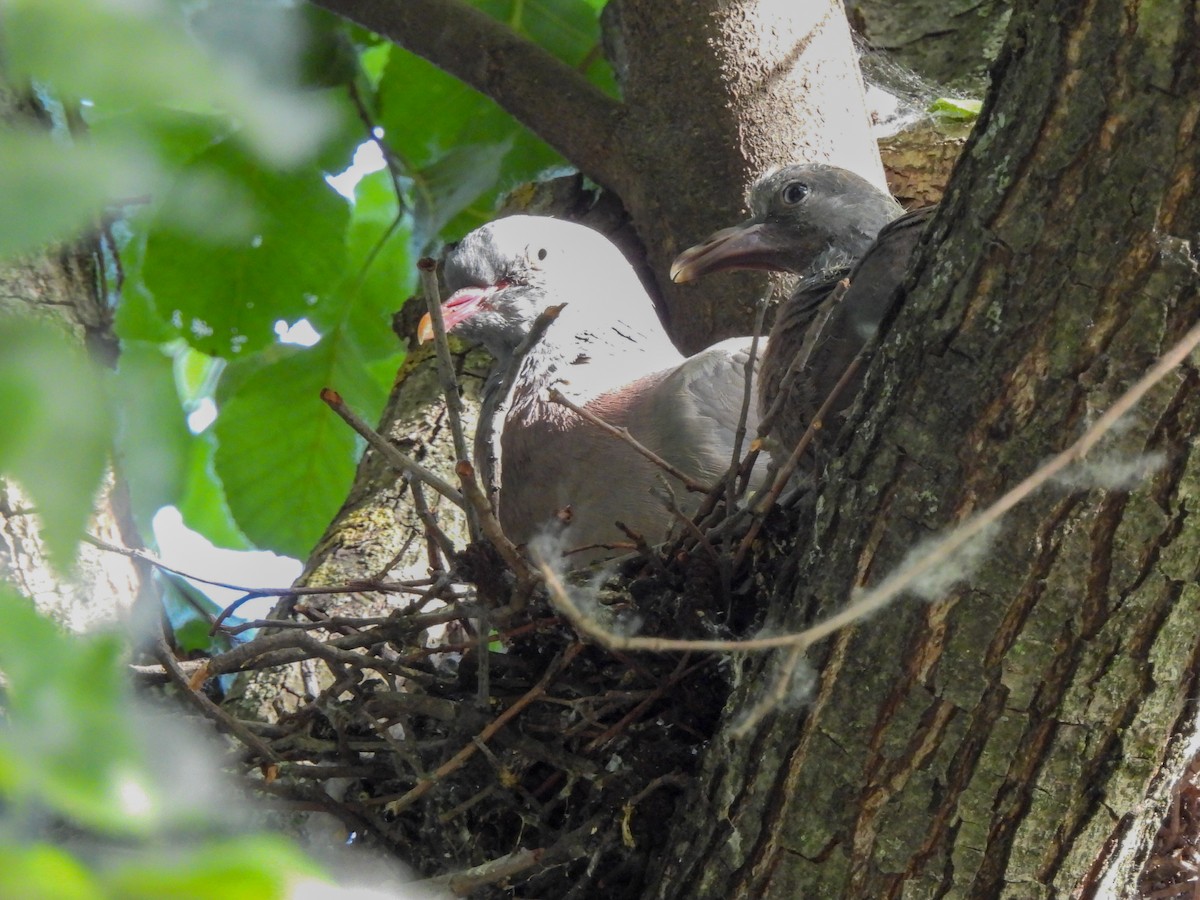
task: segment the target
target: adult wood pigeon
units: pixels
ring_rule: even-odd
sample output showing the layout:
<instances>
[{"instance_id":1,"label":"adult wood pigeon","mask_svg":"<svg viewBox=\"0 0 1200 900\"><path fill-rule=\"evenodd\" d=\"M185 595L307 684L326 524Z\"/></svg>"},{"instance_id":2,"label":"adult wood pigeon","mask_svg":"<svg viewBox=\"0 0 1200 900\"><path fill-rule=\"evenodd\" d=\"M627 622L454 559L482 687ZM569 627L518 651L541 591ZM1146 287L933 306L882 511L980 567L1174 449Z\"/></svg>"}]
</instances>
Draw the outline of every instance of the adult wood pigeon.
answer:
<instances>
[{"instance_id":1,"label":"adult wood pigeon","mask_svg":"<svg viewBox=\"0 0 1200 900\"><path fill-rule=\"evenodd\" d=\"M892 197L856 174L830 165L804 164L784 167L755 183L750 199L753 216L741 224L719 231L679 255L670 270L673 281L684 282L721 269L763 269L801 274L802 281L777 312L759 373L761 412L765 416L783 393L770 427L784 457L792 452L817 411L886 314L933 206L905 214ZM845 413L861 383L861 373L843 389L830 413ZM843 292L835 288L847 277L850 285Z\"/></svg>"},{"instance_id":2,"label":"adult wood pigeon","mask_svg":"<svg viewBox=\"0 0 1200 900\"><path fill-rule=\"evenodd\" d=\"M538 316L550 306L566 305L520 362L498 429L500 454L499 519L510 539L524 544L555 521L568 521L564 535L567 549L629 540L614 524L619 520L654 544L664 539L676 518L654 491L663 471L624 442L546 397L550 386L614 426L627 428L634 438L697 481L712 483L730 466L736 425L742 408L749 339L728 340L686 359L672 346L640 281L619 251L602 235L584 226L551 218L517 215L492 222L469 234L446 255L443 280L452 292L442 307L446 328L465 338L482 342L497 359L497 372L504 372ZM671 478L678 505L685 513L695 510L701 497ZM614 555L614 551L596 548L567 557L571 567ZM757 426L756 398L752 396L747 431L752 436Z\"/></svg>"}]
</instances>

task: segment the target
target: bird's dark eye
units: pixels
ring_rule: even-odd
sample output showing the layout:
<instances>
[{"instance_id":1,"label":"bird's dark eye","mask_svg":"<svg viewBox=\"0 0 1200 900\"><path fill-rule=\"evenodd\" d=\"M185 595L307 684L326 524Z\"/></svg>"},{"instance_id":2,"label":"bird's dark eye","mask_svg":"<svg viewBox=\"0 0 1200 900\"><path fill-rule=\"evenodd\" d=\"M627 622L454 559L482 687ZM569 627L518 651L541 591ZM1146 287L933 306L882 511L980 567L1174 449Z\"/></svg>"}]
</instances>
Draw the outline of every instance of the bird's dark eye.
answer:
<instances>
[{"instance_id":1,"label":"bird's dark eye","mask_svg":"<svg viewBox=\"0 0 1200 900\"><path fill-rule=\"evenodd\" d=\"M782 198L784 202L790 205L794 205L799 203L806 198L810 191L807 184L800 182L793 182L785 186L782 192Z\"/></svg>"},{"instance_id":2,"label":"bird's dark eye","mask_svg":"<svg viewBox=\"0 0 1200 900\"><path fill-rule=\"evenodd\" d=\"M547 258L548 252L546 248L540 248L537 253L537 257L539 261L545 260Z\"/></svg>"}]
</instances>

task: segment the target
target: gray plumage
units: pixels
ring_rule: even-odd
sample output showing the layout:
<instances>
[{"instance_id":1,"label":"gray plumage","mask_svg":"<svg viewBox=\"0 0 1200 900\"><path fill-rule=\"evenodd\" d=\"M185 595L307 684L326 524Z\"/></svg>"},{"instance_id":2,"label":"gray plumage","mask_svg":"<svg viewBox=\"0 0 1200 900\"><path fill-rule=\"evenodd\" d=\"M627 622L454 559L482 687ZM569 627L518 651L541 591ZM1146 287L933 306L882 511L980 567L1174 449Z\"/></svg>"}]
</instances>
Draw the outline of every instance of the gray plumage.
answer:
<instances>
[{"instance_id":1,"label":"gray plumage","mask_svg":"<svg viewBox=\"0 0 1200 900\"><path fill-rule=\"evenodd\" d=\"M628 428L632 436L696 480L712 483L728 468L743 394L749 339L726 341L685 360L670 342L637 276L618 250L601 235L581 225L543 217L515 216L492 222L466 236L445 258L444 279L453 294L442 307L447 326L463 337L481 342L497 357L497 371L504 371L540 313L551 305L567 304L521 361L498 426L501 471L497 503L500 522L511 539L523 544L570 509L564 538L567 548L628 540L614 524L618 519L653 543L664 539L675 518L653 491L662 471L629 446L545 397L550 385L613 425ZM700 498L673 481L676 498L684 512L695 510ZM611 551L595 550L568 557L572 566L615 554ZM748 434L758 425L752 398Z\"/></svg>"},{"instance_id":2,"label":"gray plumage","mask_svg":"<svg viewBox=\"0 0 1200 900\"><path fill-rule=\"evenodd\" d=\"M770 421L771 433L785 457L798 442L819 408L890 309L892 300L932 208L905 213L890 195L851 172L828 165L804 164L785 167L755 183L750 199L753 216L739 225L719 231L678 256L670 272L675 281L686 281L720 269L755 268L800 274L803 280L777 312L759 372L761 413L777 408L777 416ZM840 393L831 410L831 418L846 412L861 384L861 370ZM849 280L845 290L836 289L842 280Z\"/></svg>"}]
</instances>

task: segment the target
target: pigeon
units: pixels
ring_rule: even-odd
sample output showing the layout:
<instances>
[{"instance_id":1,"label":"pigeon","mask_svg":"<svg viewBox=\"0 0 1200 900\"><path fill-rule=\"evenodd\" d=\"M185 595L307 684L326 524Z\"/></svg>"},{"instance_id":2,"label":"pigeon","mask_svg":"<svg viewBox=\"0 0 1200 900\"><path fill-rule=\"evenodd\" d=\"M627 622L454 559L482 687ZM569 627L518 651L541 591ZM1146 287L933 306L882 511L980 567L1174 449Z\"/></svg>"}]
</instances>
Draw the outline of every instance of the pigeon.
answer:
<instances>
[{"instance_id":1,"label":"pigeon","mask_svg":"<svg viewBox=\"0 0 1200 900\"><path fill-rule=\"evenodd\" d=\"M510 540L526 544L543 531L561 529L564 548L583 548L566 556L568 568L576 568L622 551L605 545L629 542L618 521L652 544L664 540L677 519L658 489L664 471L624 442L547 397L551 388L629 435L698 482L712 485L729 469L743 403L750 339L730 339L685 359L671 343L640 280L618 249L599 233L583 225L548 217L515 215L481 226L451 248L444 259L443 278L452 293L441 307L446 328L465 339L482 343L497 360L490 386L516 365L497 426L499 453L498 519ZM677 508L686 515L696 511L702 496L668 476ZM542 312L561 304L561 311L528 349L521 346ZM757 427L756 397L751 396L746 432L752 435ZM431 337L430 325L423 319L418 336Z\"/></svg>"},{"instance_id":2,"label":"pigeon","mask_svg":"<svg viewBox=\"0 0 1200 900\"><path fill-rule=\"evenodd\" d=\"M761 269L801 275L801 282L779 308L759 371L760 414L775 441L773 451L787 458L863 346L872 338L889 310L915 246L935 206L907 212L888 194L852 172L825 164L800 164L783 167L755 183L750 199L753 216L740 224L721 230L680 254L671 266L671 279L682 283L722 269ZM829 411L830 418L845 414L861 385L861 370L845 384Z\"/></svg>"}]
</instances>

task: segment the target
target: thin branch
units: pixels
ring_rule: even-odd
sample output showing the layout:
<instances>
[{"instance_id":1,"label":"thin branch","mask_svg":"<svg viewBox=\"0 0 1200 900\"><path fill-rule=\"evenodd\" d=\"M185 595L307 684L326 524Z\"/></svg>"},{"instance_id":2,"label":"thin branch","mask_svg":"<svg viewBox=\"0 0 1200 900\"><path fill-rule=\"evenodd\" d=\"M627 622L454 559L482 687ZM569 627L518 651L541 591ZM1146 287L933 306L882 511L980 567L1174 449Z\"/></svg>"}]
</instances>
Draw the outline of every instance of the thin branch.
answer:
<instances>
[{"instance_id":1,"label":"thin branch","mask_svg":"<svg viewBox=\"0 0 1200 900\"><path fill-rule=\"evenodd\" d=\"M440 381L446 403L457 460L471 460L462 423L462 400L447 337L436 273L437 262L429 257L422 257L417 264L422 288L433 332Z\"/></svg>"},{"instance_id":2,"label":"thin branch","mask_svg":"<svg viewBox=\"0 0 1200 900\"><path fill-rule=\"evenodd\" d=\"M85 542L105 551L148 564L162 571L199 583L240 592L248 595L235 602L239 605L250 599L271 596L305 596L373 592L385 593L402 592L412 593L423 596L429 592L417 588L417 583L432 584L430 580L424 579L419 582L395 581L352 581L337 585L318 586L252 587L208 578L172 566L158 559L146 551L115 545L93 535L86 534L82 537ZM231 610L227 609L221 616L227 617Z\"/></svg>"},{"instance_id":3,"label":"thin branch","mask_svg":"<svg viewBox=\"0 0 1200 900\"><path fill-rule=\"evenodd\" d=\"M750 511L754 518L749 530L739 545L734 561L734 568L740 565L763 524L766 514L779 498L818 432L823 426L824 420L840 395L857 373L862 364L863 354L861 350L850 363L820 407L789 457L777 472L770 487L759 492L750 506Z\"/></svg>"},{"instance_id":4,"label":"thin branch","mask_svg":"<svg viewBox=\"0 0 1200 900\"><path fill-rule=\"evenodd\" d=\"M283 665L321 656L325 647L333 648L334 654L403 638L426 628L452 621L480 616L481 612L477 606L450 606L432 612L391 617L384 623L366 630L338 637L322 642L310 637L297 624L270 620L254 623L258 627L283 628L275 633L261 635L248 642L206 659L181 662L177 664L181 671L192 675L204 667L210 676ZM162 667L133 665L129 669L142 677L158 679L167 674ZM394 672L422 684L432 682L431 676L414 670L393 666ZM494 620L507 618L503 610L488 613ZM330 619L318 624L327 629L338 620Z\"/></svg>"},{"instance_id":5,"label":"thin branch","mask_svg":"<svg viewBox=\"0 0 1200 900\"><path fill-rule=\"evenodd\" d=\"M471 464L463 459L455 466L465 495L478 517L480 527L484 535L496 549L517 578L517 588L512 601L515 609L519 609L523 604L529 590L536 581L536 573L532 570L515 545L505 534L480 487Z\"/></svg>"},{"instance_id":6,"label":"thin branch","mask_svg":"<svg viewBox=\"0 0 1200 900\"><path fill-rule=\"evenodd\" d=\"M551 401L567 408L588 422L596 426L608 434L624 442L645 458L681 482L687 490L698 493L709 493L713 488L695 480L639 442L631 435L627 428L615 426L605 421L585 408L578 405L564 396L557 388L551 387L548 392L548 396Z\"/></svg>"},{"instance_id":7,"label":"thin branch","mask_svg":"<svg viewBox=\"0 0 1200 900\"><path fill-rule=\"evenodd\" d=\"M512 877L537 865L545 854L544 847L517 851L480 865L453 873L414 883L412 886L418 888L439 888L448 889L456 896L467 896L478 889Z\"/></svg>"},{"instance_id":8,"label":"thin branch","mask_svg":"<svg viewBox=\"0 0 1200 900\"><path fill-rule=\"evenodd\" d=\"M461 493L441 477L417 463L401 452L348 408L339 393L326 387L321 392L321 399L391 464L399 470L409 474L425 483L461 508L465 508L465 501Z\"/></svg>"},{"instance_id":9,"label":"thin branch","mask_svg":"<svg viewBox=\"0 0 1200 900\"><path fill-rule=\"evenodd\" d=\"M368 28L427 60L492 99L594 180L622 194L628 178L620 142L612 139L620 129L622 105L593 85L578 71L464 0L314 0L317 5Z\"/></svg>"},{"instance_id":10,"label":"thin branch","mask_svg":"<svg viewBox=\"0 0 1200 900\"><path fill-rule=\"evenodd\" d=\"M482 730L475 740L486 744L495 734L524 709L540 697L583 648L582 644L576 643L571 645L549 665L541 680ZM373 798L365 803L370 804L386 803L388 814L396 815L409 807L435 786L442 778L462 767L478 750L477 742L472 741L406 793L398 797Z\"/></svg>"},{"instance_id":11,"label":"thin branch","mask_svg":"<svg viewBox=\"0 0 1200 900\"><path fill-rule=\"evenodd\" d=\"M641 555L660 576L669 579L670 575L661 557L649 543L645 536L635 531L621 521L615 521L615 526L633 542L637 552Z\"/></svg>"},{"instance_id":12,"label":"thin branch","mask_svg":"<svg viewBox=\"0 0 1200 900\"><path fill-rule=\"evenodd\" d=\"M749 413L752 403L755 374L758 362L758 347L765 320L765 315L772 292L769 288L761 296L758 303L750 351L744 370L744 390L742 404L736 431L727 484L728 493L727 501L731 509L735 498L736 480L742 461L742 450Z\"/></svg>"},{"instance_id":13,"label":"thin branch","mask_svg":"<svg viewBox=\"0 0 1200 900\"><path fill-rule=\"evenodd\" d=\"M265 764L275 765L281 760L269 745L193 687L189 674L182 669L163 636L159 635L155 642L155 653L170 680L175 683L184 698L203 715L214 722L221 729L235 736Z\"/></svg>"},{"instance_id":14,"label":"thin branch","mask_svg":"<svg viewBox=\"0 0 1200 900\"><path fill-rule=\"evenodd\" d=\"M455 373L442 311L436 271L436 260L424 256L417 264L424 296L433 333L437 360L437 367L457 460L461 462L470 462L471 457L462 423L463 409L458 381ZM479 540L481 529L477 505L469 502L465 509L469 536L472 543ZM473 469L471 479L475 478Z\"/></svg>"},{"instance_id":15,"label":"thin branch","mask_svg":"<svg viewBox=\"0 0 1200 900\"><path fill-rule=\"evenodd\" d=\"M414 479L409 484L415 510L425 529L427 540L427 553L431 567L436 570L445 568L438 562L438 552L448 562L453 556L456 550L453 542L439 526L433 513L429 508L420 482Z\"/></svg>"}]
</instances>

